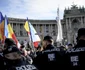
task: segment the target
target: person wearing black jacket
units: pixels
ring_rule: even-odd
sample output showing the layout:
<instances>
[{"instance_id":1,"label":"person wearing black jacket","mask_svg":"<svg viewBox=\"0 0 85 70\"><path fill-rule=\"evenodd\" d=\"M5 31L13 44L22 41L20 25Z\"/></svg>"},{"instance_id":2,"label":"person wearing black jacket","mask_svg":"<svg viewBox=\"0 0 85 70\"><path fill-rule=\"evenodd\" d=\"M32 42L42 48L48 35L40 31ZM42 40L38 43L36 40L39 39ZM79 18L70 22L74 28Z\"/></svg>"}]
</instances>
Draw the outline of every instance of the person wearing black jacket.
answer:
<instances>
[{"instance_id":1,"label":"person wearing black jacket","mask_svg":"<svg viewBox=\"0 0 85 70\"><path fill-rule=\"evenodd\" d=\"M5 65L5 70L37 70L37 68L33 65L29 63L28 62L25 58L21 53L19 49L14 45L12 45L10 46L4 50L3 55L4 53L4 60L5 64L4 67Z\"/></svg>"},{"instance_id":2,"label":"person wearing black jacket","mask_svg":"<svg viewBox=\"0 0 85 70\"><path fill-rule=\"evenodd\" d=\"M65 60L65 65L64 63L65 67L69 67L71 69L79 69L80 70L85 69L85 28L80 28L78 31L77 41L77 45L72 48L73 49L69 49L66 51Z\"/></svg>"},{"instance_id":3,"label":"person wearing black jacket","mask_svg":"<svg viewBox=\"0 0 85 70\"><path fill-rule=\"evenodd\" d=\"M0 70L4 70L4 64L3 53L3 46L0 42Z\"/></svg>"},{"instance_id":4,"label":"person wearing black jacket","mask_svg":"<svg viewBox=\"0 0 85 70\"><path fill-rule=\"evenodd\" d=\"M60 49L53 46L53 38L50 36L45 36L43 42L43 51L39 52L37 56L34 60L33 62L35 66L37 66L39 70L57 70L59 66L59 68L60 68L62 60L61 58L62 58L60 53Z\"/></svg>"}]
</instances>

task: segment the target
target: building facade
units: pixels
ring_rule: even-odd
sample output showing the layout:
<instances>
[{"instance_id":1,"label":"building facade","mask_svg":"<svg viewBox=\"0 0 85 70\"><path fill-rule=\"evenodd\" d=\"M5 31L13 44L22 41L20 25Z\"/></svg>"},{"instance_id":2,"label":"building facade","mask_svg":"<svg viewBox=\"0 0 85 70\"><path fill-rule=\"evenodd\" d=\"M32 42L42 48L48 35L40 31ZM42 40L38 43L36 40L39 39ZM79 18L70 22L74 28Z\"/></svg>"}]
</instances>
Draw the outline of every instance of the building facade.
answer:
<instances>
[{"instance_id":1,"label":"building facade","mask_svg":"<svg viewBox=\"0 0 85 70\"><path fill-rule=\"evenodd\" d=\"M63 32L63 36L64 40L63 38L64 42L65 43L70 43L75 44L76 42L77 32L79 28L85 27L85 8L83 7L77 7L77 5L72 5L71 8L65 9L64 12L64 16L62 22Z\"/></svg>"},{"instance_id":2,"label":"building facade","mask_svg":"<svg viewBox=\"0 0 85 70\"><path fill-rule=\"evenodd\" d=\"M42 40L44 36L49 35L53 37L54 41L56 41L57 35L57 24L56 20L29 20L29 21L33 26L37 32L38 36L39 35L41 39ZM28 40L29 39L26 31L24 28L24 25L26 21L26 19L12 18L7 19L9 20L9 22L11 25L15 34L17 37L17 38L20 42L26 40Z\"/></svg>"},{"instance_id":3,"label":"building facade","mask_svg":"<svg viewBox=\"0 0 85 70\"><path fill-rule=\"evenodd\" d=\"M78 7L75 5L73 5L69 8L64 10L64 12L63 19L61 21L63 33L63 43L64 45L68 43L70 43L75 44L76 42L77 32L79 28L85 27L85 8L83 7ZM52 36L55 42L56 42L57 34L58 30L57 32L58 28L57 30L57 24L56 20L30 20L29 18L29 22L31 22L31 23L34 27L37 32L37 33L40 37L42 40L44 36L48 35ZM28 40L28 36L26 30L25 32L24 26L26 19L12 18L10 18L8 19L13 29L15 34L17 37L19 41Z\"/></svg>"}]
</instances>

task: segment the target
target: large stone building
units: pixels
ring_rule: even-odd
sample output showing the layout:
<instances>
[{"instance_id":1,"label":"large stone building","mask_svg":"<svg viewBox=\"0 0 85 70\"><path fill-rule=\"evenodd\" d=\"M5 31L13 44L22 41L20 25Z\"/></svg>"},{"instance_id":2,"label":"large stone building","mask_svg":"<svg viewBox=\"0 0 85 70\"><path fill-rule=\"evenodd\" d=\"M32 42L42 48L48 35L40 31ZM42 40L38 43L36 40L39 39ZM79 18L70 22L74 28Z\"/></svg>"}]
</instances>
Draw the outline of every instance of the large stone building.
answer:
<instances>
[{"instance_id":1,"label":"large stone building","mask_svg":"<svg viewBox=\"0 0 85 70\"><path fill-rule=\"evenodd\" d=\"M76 5L72 5L71 8L69 8L64 10L64 15L62 20L61 21L63 32L63 44L72 43L72 44L76 43L77 32L79 28L84 27L85 27L85 8L83 7L77 7ZM57 29L58 31L57 27L57 23L56 20L29 20L36 30L41 39L44 39L42 38L46 35L49 35L53 37L53 38L56 43L57 33ZM26 32L24 28L24 24L26 20L26 19L13 18L9 18L9 21L11 24L18 39L18 40L22 41L26 39L28 40L27 32Z\"/></svg>"},{"instance_id":2,"label":"large stone building","mask_svg":"<svg viewBox=\"0 0 85 70\"><path fill-rule=\"evenodd\" d=\"M85 27L85 8L83 7L77 7L76 5L72 5L71 8L65 9L64 12L64 16L62 22L63 27L63 31L64 43L66 42L74 44L76 43L77 32L79 28Z\"/></svg>"},{"instance_id":3,"label":"large stone building","mask_svg":"<svg viewBox=\"0 0 85 70\"><path fill-rule=\"evenodd\" d=\"M31 23L34 27L37 32L37 33L40 37L42 40L44 36L49 35L53 37L54 41L56 41L57 36L56 38L57 34L57 24L56 20L30 20L29 18L29 22L31 22ZM21 41L28 40L28 36L27 33L24 28L24 25L26 21L26 19L14 18L9 18L9 20L8 18L9 22L11 25L14 31L14 32L20 42Z\"/></svg>"}]
</instances>

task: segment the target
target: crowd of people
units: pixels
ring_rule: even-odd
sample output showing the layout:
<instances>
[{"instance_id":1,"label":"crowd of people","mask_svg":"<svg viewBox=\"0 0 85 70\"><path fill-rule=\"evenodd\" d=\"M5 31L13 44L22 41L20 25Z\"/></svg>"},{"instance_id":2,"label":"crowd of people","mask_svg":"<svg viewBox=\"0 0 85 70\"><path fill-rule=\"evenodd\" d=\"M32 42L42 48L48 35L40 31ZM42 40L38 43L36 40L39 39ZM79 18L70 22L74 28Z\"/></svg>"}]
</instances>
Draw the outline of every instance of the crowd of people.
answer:
<instances>
[{"instance_id":1,"label":"crowd of people","mask_svg":"<svg viewBox=\"0 0 85 70\"><path fill-rule=\"evenodd\" d=\"M53 45L53 38L50 36L45 36L42 43L42 47L40 47L36 48L36 51L32 50L32 48L28 47L30 48L26 49L26 45L25 47L22 43L21 46L22 47L18 48L15 42L10 38L6 38L3 46L1 42L0 45L0 70L50 70L65 69L83 69L85 66L85 28L80 28L78 31L78 35L76 39L77 39L77 44L74 46L72 46L72 44L67 45L70 47L67 50L64 46L56 47Z\"/></svg>"}]
</instances>

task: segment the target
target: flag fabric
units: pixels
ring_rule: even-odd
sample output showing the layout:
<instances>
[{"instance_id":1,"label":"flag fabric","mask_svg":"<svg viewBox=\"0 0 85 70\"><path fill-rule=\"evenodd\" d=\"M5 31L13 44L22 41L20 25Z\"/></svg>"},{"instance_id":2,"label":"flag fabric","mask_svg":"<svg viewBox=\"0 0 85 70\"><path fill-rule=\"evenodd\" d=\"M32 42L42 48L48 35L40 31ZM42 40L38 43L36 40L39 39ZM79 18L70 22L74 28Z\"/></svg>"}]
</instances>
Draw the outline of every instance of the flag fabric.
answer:
<instances>
[{"instance_id":1,"label":"flag fabric","mask_svg":"<svg viewBox=\"0 0 85 70\"><path fill-rule=\"evenodd\" d=\"M24 25L24 27L27 33L28 33L29 45L32 46L31 38L30 34L30 30L28 22L28 17Z\"/></svg>"},{"instance_id":2,"label":"flag fabric","mask_svg":"<svg viewBox=\"0 0 85 70\"><path fill-rule=\"evenodd\" d=\"M4 41L4 18L1 12L0 13L0 40L3 41Z\"/></svg>"},{"instance_id":3,"label":"flag fabric","mask_svg":"<svg viewBox=\"0 0 85 70\"><path fill-rule=\"evenodd\" d=\"M57 14L57 20L56 18L57 22L58 30L57 40L56 41L61 43L63 39L62 32L62 27L61 22L59 16L59 9L58 7Z\"/></svg>"},{"instance_id":4,"label":"flag fabric","mask_svg":"<svg viewBox=\"0 0 85 70\"><path fill-rule=\"evenodd\" d=\"M9 35L8 28L8 21L6 15L5 17L5 25L4 32L5 38L8 38L8 33Z\"/></svg>"},{"instance_id":5,"label":"flag fabric","mask_svg":"<svg viewBox=\"0 0 85 70\"><path fill-rule=\"evenodd\" d=\"M16 37L10 24L8 21L7 17L5 15L5 30L4 28L5 32L4 30L5 34L5 37L8 38L12 38L15 42L16 43L18 48L20 48L20 44L17 39Z\"/></svg>"},{"instance_id":6,"label":"flag fabric","mask_svg":"<svg viewBox=\"0 0 85 70\"><path fill-rule=\"evenodd\" d=\"M28 22L28 18L24 26L25 30L29 33L27 34L31 36L28 37L30 37L32 42L33 42L33 46L37 48L40 41L41 41L38 35L37 34L37 33L33 26L32 26L30 22ZM27 25L27 26L26 27L26 25Z\"/></svg>"},{"instance_id":7,"label":"flag fabric","mask_svg":"<svg viewBox=\"0 0 85 70\"><path fill-rule=\"evenodd\" d=\"M28 26L28 21L26 21L24 26L25 30L28 32L28 36L30 34L29 25ZM27 18L27 20L28 20L28 19Z\"/></svg>"},{"instance_id":8,"label":"flag fabric","mask_svg":"<svg viewBox=\"0 0 85 70\"><path fill-rule=\"evenodd\" d=\"M32 26L30 22L29 21L30 31L30 32L32 39L34 46L34 47L38 47L39 42L41 41L39 36L38 36L36 31L33 26Z\"/></svg>"}]
</instances>

